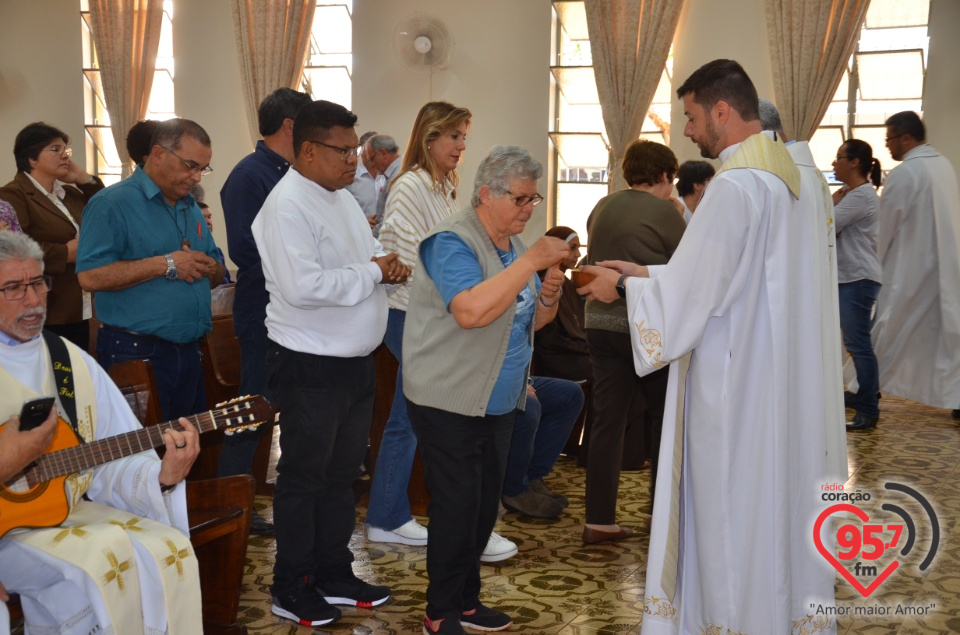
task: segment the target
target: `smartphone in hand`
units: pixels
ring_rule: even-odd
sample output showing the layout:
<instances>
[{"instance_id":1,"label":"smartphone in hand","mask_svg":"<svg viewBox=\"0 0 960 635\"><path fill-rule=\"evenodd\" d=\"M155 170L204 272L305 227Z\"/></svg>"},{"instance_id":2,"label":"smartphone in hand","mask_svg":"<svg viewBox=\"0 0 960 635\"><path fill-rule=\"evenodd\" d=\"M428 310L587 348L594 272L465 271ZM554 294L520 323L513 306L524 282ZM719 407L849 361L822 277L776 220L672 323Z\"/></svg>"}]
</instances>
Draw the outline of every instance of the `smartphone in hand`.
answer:
<instances>
[{"instance_id":1,"label":"smartphone in hand","mask_svg":"<svg viewBox=\"0 0 960 635\"><path fill-rule=\"evenodd\" d=\"M55 402L55 397L39 397L41 398L31 399L24 402L20 414L20 431L27 431L35 428L42 424L48 417Z\"/></svg>"}]
</instances>

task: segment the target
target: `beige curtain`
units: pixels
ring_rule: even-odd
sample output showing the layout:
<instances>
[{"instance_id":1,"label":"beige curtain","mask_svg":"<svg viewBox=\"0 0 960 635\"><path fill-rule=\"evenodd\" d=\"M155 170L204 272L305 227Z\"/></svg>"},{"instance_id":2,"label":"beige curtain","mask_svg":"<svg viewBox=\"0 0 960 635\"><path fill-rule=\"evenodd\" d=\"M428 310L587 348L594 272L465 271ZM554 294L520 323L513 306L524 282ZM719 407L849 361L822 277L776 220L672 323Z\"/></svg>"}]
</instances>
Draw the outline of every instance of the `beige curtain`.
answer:
<instances>
[{"instance_id":1,"label":"beige curtain","mask_svg":"<svg viewBox=\"0 0 960 635\"><path fill-rule=\"evenodd\" d=\"M121 157L125 156L124 143L127 132L133 124L145 117L151 93L161 29L163 0L90 0L89 6L93 36L98 58L105 103L110 115L112 133ZM130 173L130 161L122 160L122 177Z\"/></svg>"},{"instance_id":2,"label":"beige curtain","mask_svg":"<svg viewBox=\"0 0 960 635\"><path fill-rule=\"evenodd\" d=\"M860 36L860 31L870 0L766 0L767 33L771 51L775 96L786 136L791 139L808 141L821 121L836 91Z\"/></svg>"},{"instance_id":3,"label":"beige curtain","mask_svg":"<svg viewBox=\"0 0 960 635\"><path fill-rule=\"evenodd\" d=\"M680 15L683 0L585 0L585 7L596 81L610 152L610 168L609 191L613 192L627 187L621 175L620 162L627 146L639 137L643 122L653 98L663 71Z\"/></svg>"},{"instance_id":4,"label":"beige curtain","mask_svg":"<svg viewBox=\"0 0 960 635\"><path fill-rule=\"evenodd\" d=\"M297 88L305 63L316 4L316 0L232 0L232 12L243 82L245 107L252 141L260 139L257 112L260 101L279 87Z\"/></svg>"}]
</instances>

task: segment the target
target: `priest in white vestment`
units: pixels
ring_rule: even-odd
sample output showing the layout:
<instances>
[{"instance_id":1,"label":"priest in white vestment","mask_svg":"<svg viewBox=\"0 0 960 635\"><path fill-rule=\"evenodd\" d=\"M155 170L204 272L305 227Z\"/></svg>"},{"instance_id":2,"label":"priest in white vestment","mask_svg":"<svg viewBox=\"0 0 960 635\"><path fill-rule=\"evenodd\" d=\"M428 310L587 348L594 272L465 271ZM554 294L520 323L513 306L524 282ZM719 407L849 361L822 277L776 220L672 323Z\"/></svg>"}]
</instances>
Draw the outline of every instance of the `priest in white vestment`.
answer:
<instances>
[{"instance_id":1,"label":"priest in white vestment","mask_svg":"<svg viewBox=\"0 0 960 635\"><path fill-rule=\"evenodd\" d=\"M951 162L926 143L924 125L915 112L905 111L891 116L886 122L886 145L893 159L902 163L890 172L885 182L880 201L878 252L883 276L872 334L873 343L879 366L881 392L940 408L960 409L960 201L956 172Z\"/></svg>"},{"instance_id":2,"label":"priest in white vestment","mask_svg":"<svg viewBox=\"0 0 960 635\"><path fill-rule=\"evenodd\" d=\"M715 60L695 72L679 89L688 120L684 133L698 144L704 157L721 159L723 165L706 190L695 216L669 265L648 268L622 262L606 263L615 270L589 267L598 277L579 292L607 302L619 293L626 295L636 370L641 375L671 363L661 454L661 473L655 494L642 628L643 635L723 633L761 634L836 633L835 621L816 608L834 605L834 570L815 550L813 526L824 506L820 488L830 480L823 372L825 253L813 235L810 210L801 205L801 175L785 147L769 133L761 133L757 93L741 66L731 60Z\"/></svg>"},{"instance_id":3,"label":"priest in white vestment","mask_svg":"<svg viewBox=\"0 0 960 635\"><path fill-rule=\"evenodd\" d=\"M60 526L43 529L13 530L0 538L0 584L10 593L20 593L27 633L152 635L196 633L202 621L197 562L190 545L184 479L199 452L199 435L186 419L180 419L184 431L165 430L166 455L161 462L154 450L121 458L67 478L65 495L71 512ZM23 448L29 432L20 431L16 416L23 400L58 394L57 405L43 425L47 431L58 413L66 419L47 344L42 337L49 281L43 277L43 254L36 242L24 235L0 231L0 419L6 422L0 434L0 445ZM64 340L74 387L76 410L75 430L87 443L141 428L125 399L103 369L89 355ZM20 455L9 466L0 464L0 474L14 473L35 457ZM0 457L5 463L9 453L1 452Z\"/></svg>"},{"instance_id":4,"label":"priest in white vestment","mask_svg":"<svg viewBox=\"0 0 960 635\"><path fill-rule=\"evenodd\" d=\"M762 129L779 135L800 172L801 186L800 205L805 209L806 235L819 253L816 260L820 268L820 295L818 307L810 307L820 314L823 321L821 332L821 350L824 389L823 404L829 478L838 483L845 483L849 476L843 394L842 339L840 330L836 236L833 199L826 180L815 162L808 141L788 141L784 135L778 108L768 100L761 98L759 111Z\"/></svg>"}]
</instances>

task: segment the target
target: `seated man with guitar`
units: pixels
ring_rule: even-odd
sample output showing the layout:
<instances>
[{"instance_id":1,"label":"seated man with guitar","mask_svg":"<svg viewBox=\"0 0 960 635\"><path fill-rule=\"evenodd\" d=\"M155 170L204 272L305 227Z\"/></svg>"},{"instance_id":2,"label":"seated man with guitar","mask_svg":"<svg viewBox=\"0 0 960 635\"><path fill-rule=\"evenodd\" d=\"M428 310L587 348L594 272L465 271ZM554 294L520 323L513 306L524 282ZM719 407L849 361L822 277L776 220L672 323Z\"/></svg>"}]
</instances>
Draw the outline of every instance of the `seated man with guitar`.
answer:
<instances>
[{"instance_id":1,"label":"seated man with guitar","mask_svg":"<svg viewBox=\"0 0 960 635\"><path fill-rule=\"evenodd\" d=\"M43 330L50 280L44 274L41 248L26 235L0 231L0 420L6 420L0 431L0 588L20 594L28 631L67 633L195 633L202 620L197 562L189 541L184 479L199 452L199 434L189 420L143 430L121 393L97 363L79 348ZM39 428L27 433L16 416L25 401L54 395L56 404ZM51 443L39 457L34 456L53 430ZM161 445L167 448L162 462L151 448Z\"/></svg>"}]
</instances>

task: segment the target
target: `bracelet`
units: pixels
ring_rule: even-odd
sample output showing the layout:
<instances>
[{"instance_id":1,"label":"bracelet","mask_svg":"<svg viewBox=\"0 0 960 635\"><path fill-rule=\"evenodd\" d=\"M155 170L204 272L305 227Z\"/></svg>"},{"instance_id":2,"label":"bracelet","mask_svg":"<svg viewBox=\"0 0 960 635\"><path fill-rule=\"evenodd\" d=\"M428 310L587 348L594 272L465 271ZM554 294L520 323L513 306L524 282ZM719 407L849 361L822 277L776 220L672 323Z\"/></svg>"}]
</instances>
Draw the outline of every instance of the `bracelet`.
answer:
<instances>
[{"instance_id":1,"label":"bracelet","mask_svg":"<svg viewBox=\"0 0 960 635\"><path fill-rule=\"evenodd\" d=\"M552 304L548 304L544 301L544 297L542 293L539 297L540 302L544 307L549 308L556 306L563 294L563 288L561 287Z\"/></svg>"},{"instance_id":2,"label":"bracelet","mask_svg":"<svg viewBox=\"0 0 960 635\"><path fill-rule=\"evenodd\" d=\"M163 485L161 484L160 488L161 494L165 494L173 490L177 487L177 483L170 485Z\"/></svg>"}]
</instances>

